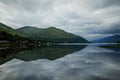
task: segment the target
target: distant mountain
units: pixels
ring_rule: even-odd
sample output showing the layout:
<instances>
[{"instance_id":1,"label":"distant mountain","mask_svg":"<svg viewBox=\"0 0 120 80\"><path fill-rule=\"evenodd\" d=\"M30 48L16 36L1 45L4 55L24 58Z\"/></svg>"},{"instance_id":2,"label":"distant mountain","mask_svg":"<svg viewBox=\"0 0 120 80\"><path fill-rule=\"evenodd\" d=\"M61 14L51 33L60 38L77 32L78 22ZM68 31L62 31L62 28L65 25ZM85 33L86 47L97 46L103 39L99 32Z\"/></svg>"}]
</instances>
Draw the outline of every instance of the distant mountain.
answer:
<instances>
[{"instance_id":1,"label":"distant mountain","mask_svg":"<svg viewBox=\"0 0 120 80\"><path fill-rule=\"evenodd\" d=\"M83 38L79 36L75 35L71 33L65 32L65 31L54 27L44 28L45 29L41 28L39 28L28 26L24 26L26 27L23 27L16 30L22 34L27 35L25 36L30 37L36 40L44 40L54 42L76 42L76 43L80 42L81 43L86 42L88 41Z\"/></svg>"},{"instance_id":2,"label":"distant mountain","mask_svg":"<svg viewBox=\"0 0 120 80\"><path fill-rule=\"evenodd\" d=\"M120 41L120 35L115 35L106 37L96 40L92 41L92 42L97 43L118 43L116 42Z\"/></svg>"}]
</instances>

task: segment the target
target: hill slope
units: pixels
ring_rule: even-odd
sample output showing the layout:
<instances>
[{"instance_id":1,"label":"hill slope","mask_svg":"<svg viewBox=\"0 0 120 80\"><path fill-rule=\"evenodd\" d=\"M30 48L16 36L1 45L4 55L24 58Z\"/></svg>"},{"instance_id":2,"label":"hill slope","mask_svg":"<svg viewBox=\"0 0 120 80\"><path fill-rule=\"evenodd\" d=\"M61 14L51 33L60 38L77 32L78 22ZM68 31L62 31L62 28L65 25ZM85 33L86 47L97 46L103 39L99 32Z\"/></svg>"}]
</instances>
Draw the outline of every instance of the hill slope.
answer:
<instances>
[{"instance_id":1,"label":"hill slope","mask_svg":"<svg viewBox=\"0 0 120 80\"><path fill-rule=\"evenodd\" d=\"M26 36L18 32L14 29L2 23L0 23L0 40L6 40L7 41L14 42L18 40L23 40L28 39Z\"/></svg>"},{"instance_id":2,"label":"hill slope","mask_svg":"<svg viewBox=\"0 0 120 80\"><path fill-rule=\"evenodd\" d=\"M8 33L13 34L13 35L17 33L15 30L8 26L2 23L0 23L0 30L2 31L6 31Z\"/></svg>"},{"instance_id":3,"label":"hill slope","mask_svg":"<svg viewBox=\"0 0 120 80\"><path fill-rule=\"evenodd\" d=\"M88 41L83 38L79 36L75 35L71 33L66 32L63 30L53 27L46 28L42 29L43 28L39 28L27 26L25 27L24 27L17 29L17 31L29 37L32 37L33 39L42 40L50 41L55 42L86 42Z\"/></svg>"},{"instance_id":4,"label":"hill slope","mask_svg":"<svg viewBox=\"0 0 120 80\"><path fill-rule=\"evenodd\" d=\"M92 41L92 42L97 43L118 43L116 42L120 41L120 35L115 35L111 36L105 37L104 38Z\"/></svg>"},{"instance_id":5,"label":"hill slope","mask_svg":"<svg viewBox=\"0 0 120 80\"><path fill-rule=\"evenodd\" d=\"M16 35L21 36L26 37L24 35L18 32L14 29L9 26L6 25L2 23L0 23L0 31L4 31L8 33L9 34L14 35L18 34Z\"/></svg>"}]
</instances>

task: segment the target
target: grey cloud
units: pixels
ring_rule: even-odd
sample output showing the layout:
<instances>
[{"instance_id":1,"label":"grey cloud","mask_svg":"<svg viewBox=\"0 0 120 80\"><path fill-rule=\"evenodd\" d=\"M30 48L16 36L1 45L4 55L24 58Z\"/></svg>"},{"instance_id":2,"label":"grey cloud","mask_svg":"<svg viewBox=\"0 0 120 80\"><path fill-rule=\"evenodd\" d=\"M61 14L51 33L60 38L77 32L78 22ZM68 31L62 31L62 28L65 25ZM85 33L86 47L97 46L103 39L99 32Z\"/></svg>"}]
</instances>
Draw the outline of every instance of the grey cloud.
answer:
<instances>
[{"instance_id":1,"label":"grey cloud","mask_svg":"<svg viewBox=\"0 0 120 80\"><path fill-rule=\"evenodd\" d=\"M32 1L28 0L10 0L12 1L6 0L1 0L0 2L6 5L11 8L15 8L14 9L16 8L16 11L18 9L19 10L23 10L23 13L25 11L29 11L33 13L33 12L39 10L37 9L42 10L46 10L50 8L50 5L52 5L52 2L48 0L43 1L41 0L30 0Z\"/></svg>"},{"instance_id":2,"label":"grey cloud","mask_svg":"<svg viewBox=\"0 0 120 80\"><path fill-rule=\"evenodd\" d=\"M110 26L111 28L106 30L106 31L100 33L112 34L120 34L120 23L115 23L117 24L111 24Z\"/></svg>"},{"instance_id":3,"label":"grey cloud","mask_svg":"<svg viewBox=\"0 0 120 80\"><path fill-rule=\"evenodd\" d=\"M119 28L112 24L115 24L120 21L120 15L119 17L120 7L120 0L93 0L95 1L87 0L59 0L61 1L55 0L0 0L0 14L1 18L0 21L14 28L17 28L22 27L27 25L30 26L45 27L54 26L58 28L63 29L69 32L83 36L88 39L90 40L92 39L87 36L91 36L94 34L102 34L100 35L106 34L119 33ZM107 26L108 25L110 26Z\"/></svg>"},{"instance_id":4,"label":"grey cloud","mask_svg":"<svg viewBox=\"0 0 120 80\"><path fill-rule=\"evenodd\" d=\"M104 6L112 6L110 5L115 6L120 6L120 0L105 0L102 2Z\"/></svg>"},{"instance_id":5,"label":"grey cloud","mask_svg":"<svg viewBox=\"0 0 120 80\"><path fill-rule=\"evenodd\" d=\"M91 7L91 10L95 10L105 8L111 7L120 6L120 0L94 0L94 2L91 2L91 0L84 0L83 3L90 3L85 5L90 9Z\"/></svg>"}]
</instances>

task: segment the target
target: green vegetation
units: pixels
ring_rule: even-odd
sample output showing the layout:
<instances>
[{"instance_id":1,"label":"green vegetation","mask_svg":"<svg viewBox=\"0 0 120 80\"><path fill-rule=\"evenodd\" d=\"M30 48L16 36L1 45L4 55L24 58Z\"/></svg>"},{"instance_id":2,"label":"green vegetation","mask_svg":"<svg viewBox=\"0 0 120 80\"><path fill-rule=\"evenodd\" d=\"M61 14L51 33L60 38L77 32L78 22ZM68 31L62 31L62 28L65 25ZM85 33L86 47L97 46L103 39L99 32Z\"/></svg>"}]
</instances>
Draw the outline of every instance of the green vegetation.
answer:
<instances>
[{"instance_id":1,"label":"green vegetation","mask_svg":"<svg viewBox=\"0 0 120 80\"><path fill-rule=\"evenodd\" d=\"M19 45L20 46L15 46L11 45L8 47L1 47L0 50L0 65L6 62L11 60L11 59L15 58L15 57L19 52L24 51L28 49L29 49L33 48L31 46L27 47L23 47Z\"/></svg>"},{"instance_id":2,"label":"green vegetation","mask_svg":"<svg viewBox=\"0 0 120 80\"><path fill-rule=\"evenodd\" d=\"M43 40L51 42L58 42L62 43L66 42L71 43L84 43L88 41L83 38L79 36L63 31L65 30L58 29L54 27L50 27L45 29L33 27L25 26L27 27L24 27L16 30L19 32L25 35L34 39L35 40Z\"/></svg>"},{"instance_id":3,"label":"green vegetation","mask_svg":"<svg viewBox=\"0 0 120 80\"><path fill-rule=\"evenodd\" d=\"M68 54L70 54L76 51L78 51L84 48L86 46L43 46L35 48L33 47L35 46L28 46L30 47L26 46L27 47L19 46L10 46L12 47L8 48L3 47L3 49L0 49L0 64L2 64L14 58L20 59L26 61L30 61L40 59L45 59L54 60L58 58L63 57Z\"/></svg>"},{"instance_id":4,"label":"green vegetation","mask_svg":"<svg viewBox=\"0 0 120 80\"><path fill-rule=\"evenodd\" d=\"M38 40L32 40L32 38L30 38L18 32L14 29L13 29L10 27L1 23L0 24L0 46L8 46L12 44L21 44L25 43L30 44L36 43L39 42ZM41 42L45 42L46 41L39 41ZM35 41L36 41L37 42L35 42Z\"/></svg>"},{"instance_id":5,"label":"green vegetation","mask_svg":"<svg viewBox=\"0 0 120 80\"><path fill-rule=\"evenodd\" d=\"M12 54L12 52L8 50L9 51L4 50L0 50L0 65L14 58L16 54L16 53L13 52Z\"/></svg>"},{"instance_id":6,"label":"green vegetation","mask_svg":"<svg viewBox=\"0 0 120 80\"><path fill-rule=\"evenodd\" d=\"M4 23L0 23L0 29L1 31L5 31L10 34L15 35L17 32L15 30L8 26L3 24Z\"/></svg>"},{"instance_id":7,"label":"green vegetation","mask_svg":"<svg viewBox=\"0 0 120 80\"><path fill-rule=\"evenodd\" d=\"M39 46L39 44L41 45L45 45L49 42L50 43L54 43L56 44L57 42L61 43L70 42L68 43L76 42L74 43L81 42L86 42L88 41L81 37L64 31L56 28L55 27L51 27L49 28L43 29L32 27L25 27L15 30L8 26L1 23L0 24L0 64L4 64L3 63L8 61L14 58L22 59L23 60L27 61L34 60L42 58L53 60L64 56L68 54L72 53L81 49L85 47L83 46L84 47L76 46L78 47L66 46L67 47L59 46L61 47L56 46L44 47L35 49L29 48L21 49L21 48L25 46L30 47ZM7 47L7 49L1 48L3 47ZM9 49L8 47L10 47L13 49ZM31 49L29 50L25 51L26 49ZM19 48L20 47L20 50Z\"/></svg>"},{"instance_id":8,"label":"green vegetation","mask_svg":"<svg viewBox=\"0 0 120 80\"><path fill-rule=\"evenodd\" d=\"M26 36L18 32L14 29L2 23L0 23L0 31L4 31L9 34L14 35L22 36L24 37Z\"/></svg>"},{"instance_id":9,"label":"green vegetation","mask_svg":"<svg viewBox=\"0 0 120 80\"><path fill-rule=\"evenodd\" d=\"M26 40L27 38L23 36L23 35L19 33L15 30L8 26L1 23L0 24L0 46L4 46L9 45L9 44L14 42L14 43L18 41Z\"/></svg>"},{"instance_id":10,"label":"green vegetation","mask_svg":"<svg viewBox=\"0 0 120 80\"><path fill-rule=\"evenodd\" d=\"M26 40L29 40L29 38L20 36L16 35L18 34L14 35L13 35L3 30L0 30L0 37L1 43L6 43L15 42L13 43Z\"/></svg>"},{"instance_id":11,"label":"green vegetation","mask_svg":"<svg viewBox=\"0 0 120 80\"><path fill-rule=\"evenodd\" d=\"M88 41L83 38L79 36L75 35L71 33L65 32L64 30L58 29L54 27L45 28L45 29L33 27L26 26L26 27L21 28L14 30L16 29L13 29L10 27L1 23L0 24L0 44L2 43L29 43L27 44L34 43L48 43L46 42L55 43L84 43ZM1 44L3 45L5 44Z\"/></svg>"}]
</instances>

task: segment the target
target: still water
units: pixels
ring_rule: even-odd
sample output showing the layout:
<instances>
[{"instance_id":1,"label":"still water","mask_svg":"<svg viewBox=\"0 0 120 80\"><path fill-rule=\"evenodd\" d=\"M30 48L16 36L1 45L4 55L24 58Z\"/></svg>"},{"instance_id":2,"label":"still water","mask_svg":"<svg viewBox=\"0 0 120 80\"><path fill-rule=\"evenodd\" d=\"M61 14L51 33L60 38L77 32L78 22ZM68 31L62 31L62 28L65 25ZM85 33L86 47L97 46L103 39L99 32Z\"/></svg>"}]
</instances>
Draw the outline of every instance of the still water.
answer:
<instances>
[{"instance_id":1,"label":"still water","mask_svg":"<svg viewBox=\"0 0 120 80\"><path fill-rule=\"evenodd\" d=\"M0 48L0 80L120 80L120 53L119 49L107 49L92 45L86 46L79 46L81 45L73 46L66 46L60 45L62 46L52 46L34 47L30 47L16 48L18 49L12 48Z\"/></svg>"}]
</instances>

